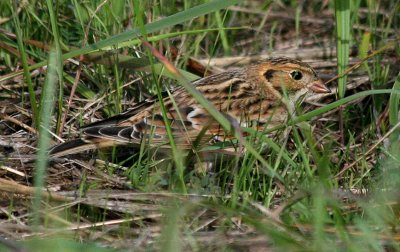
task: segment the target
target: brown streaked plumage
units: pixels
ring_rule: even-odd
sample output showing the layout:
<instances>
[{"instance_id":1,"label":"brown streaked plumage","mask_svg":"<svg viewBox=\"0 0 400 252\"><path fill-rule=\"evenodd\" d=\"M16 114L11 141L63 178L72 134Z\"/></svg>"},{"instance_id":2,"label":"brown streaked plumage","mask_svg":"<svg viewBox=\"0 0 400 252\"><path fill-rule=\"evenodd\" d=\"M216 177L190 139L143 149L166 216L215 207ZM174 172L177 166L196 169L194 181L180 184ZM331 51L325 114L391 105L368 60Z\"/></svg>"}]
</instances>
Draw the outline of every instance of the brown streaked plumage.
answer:
<instances>
[{"instance_id":1,"label":"brown streaked plumage","mask_svg":"<svg viewBox=\"0 0 400 252\"><path fill-rule=\"evenodd\" d=\"M285 121L288 114L288 109L305 96L314 92L323 93L330 92L328 88L319 80L314 70L307 64L296 60L285 58L272 58L239 70L229 71L203 78L192 83L197 90L221 112L242 126L247 126L254 123L263 127L276 125ZM154 97L137 104L125 112L107 119L87 125L82 130L82 138L70 141L53 147L50 151L51 157L58 157L80 152L84 150L127 144L138 144L146 138L153 145L159 145L168 144L168 138L166 134L165 126L158 99ZM182 88L179 87L165 93L163 101L167 111L167 116L177 145L183 148L190 149L202 130L206 133L201 139L206 142L212 139L219 140L225 137L225 132L215 120ZM286 92L288 100L284 99Z\"/></svg>"}]
</instances>

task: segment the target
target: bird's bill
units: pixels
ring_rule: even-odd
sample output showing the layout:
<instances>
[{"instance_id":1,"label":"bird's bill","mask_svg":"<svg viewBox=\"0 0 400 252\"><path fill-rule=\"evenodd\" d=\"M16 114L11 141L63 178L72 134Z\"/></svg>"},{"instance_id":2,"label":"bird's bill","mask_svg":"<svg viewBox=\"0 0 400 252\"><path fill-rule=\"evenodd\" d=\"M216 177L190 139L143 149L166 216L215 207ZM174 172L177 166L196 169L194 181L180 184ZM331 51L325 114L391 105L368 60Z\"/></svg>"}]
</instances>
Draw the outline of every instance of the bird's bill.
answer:
<instances>
[{"instance_id":1,"label":"bird's bill","mask_svg":"<svg viewBox=\"0 0 400 252\"><path fill-rule=\"evenodd\" d=\"M316 80L318 81L314 81L309 88L313 91L317 93L331 93L331 90L324 84L323 83L321 80Z\"/></svg>"}]
</instances>

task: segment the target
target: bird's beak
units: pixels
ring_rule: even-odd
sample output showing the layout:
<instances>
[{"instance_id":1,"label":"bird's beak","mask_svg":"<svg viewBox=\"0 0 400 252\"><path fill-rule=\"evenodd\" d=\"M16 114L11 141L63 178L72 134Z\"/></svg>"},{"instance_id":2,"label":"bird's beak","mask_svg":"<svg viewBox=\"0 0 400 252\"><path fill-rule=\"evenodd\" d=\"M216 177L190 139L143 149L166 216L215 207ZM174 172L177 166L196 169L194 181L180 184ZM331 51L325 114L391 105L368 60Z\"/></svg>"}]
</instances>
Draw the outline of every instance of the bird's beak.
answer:
<instances>
[{"instance_id":1,"label":"bird's beak","mask_svg":"<svg viewBox=\"0 0 400 252\"><path fill-rule=\"evenodd\" d=\"M313 91L317 93L331 93L331 91L326 85L325 86L321 80L317 80L315 81L311 84L309 88Z\"/></svg>"}]
</instances>

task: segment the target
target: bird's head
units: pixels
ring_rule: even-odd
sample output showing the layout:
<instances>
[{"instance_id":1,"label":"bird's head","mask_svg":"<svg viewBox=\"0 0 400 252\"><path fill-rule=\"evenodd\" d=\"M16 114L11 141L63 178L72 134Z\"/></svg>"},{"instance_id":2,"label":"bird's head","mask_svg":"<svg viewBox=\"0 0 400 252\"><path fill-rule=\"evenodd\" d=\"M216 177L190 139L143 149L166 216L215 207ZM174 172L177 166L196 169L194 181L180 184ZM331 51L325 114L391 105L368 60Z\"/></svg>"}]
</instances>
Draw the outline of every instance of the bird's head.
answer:
<instances>
[{"instance_id":1,"label":"bird's head","mask_svg":"<svg viewBox=\"0 0 400 252\"><path fill-rule=\"evenodd\" d=\"M257 65L257 78L260 79L263 84L266 93L273 93L282 97L284 92L286 92L287 96L294 102L298 100L300 97L304 97L316 93L329 93L331 92L318 77L315 71L307 63L287 58L273 58L268 60L264 61Z\"/></svg>"}]
</instances>

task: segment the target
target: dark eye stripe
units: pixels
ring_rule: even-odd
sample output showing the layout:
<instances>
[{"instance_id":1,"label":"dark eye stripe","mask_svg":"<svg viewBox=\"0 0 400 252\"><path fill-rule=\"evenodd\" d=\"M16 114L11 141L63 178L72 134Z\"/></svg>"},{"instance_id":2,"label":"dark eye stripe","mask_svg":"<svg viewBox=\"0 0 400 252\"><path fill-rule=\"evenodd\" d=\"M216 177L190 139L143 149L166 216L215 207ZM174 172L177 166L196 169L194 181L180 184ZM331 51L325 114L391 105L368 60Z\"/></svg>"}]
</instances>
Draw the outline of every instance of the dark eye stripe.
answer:
<instances>
[{"instance_id":1,"label":"dark eye stripe","mask_svg":"<svg viewBox=\"0 0 400 252\"><path fill-rule=\"evenodd\" d=\"M269 69L271 70L266 71L264 74L265 79L268 81L272 78L273 78L273 73L274 75L275 70Z\"/></svg>"}]
</instances>

